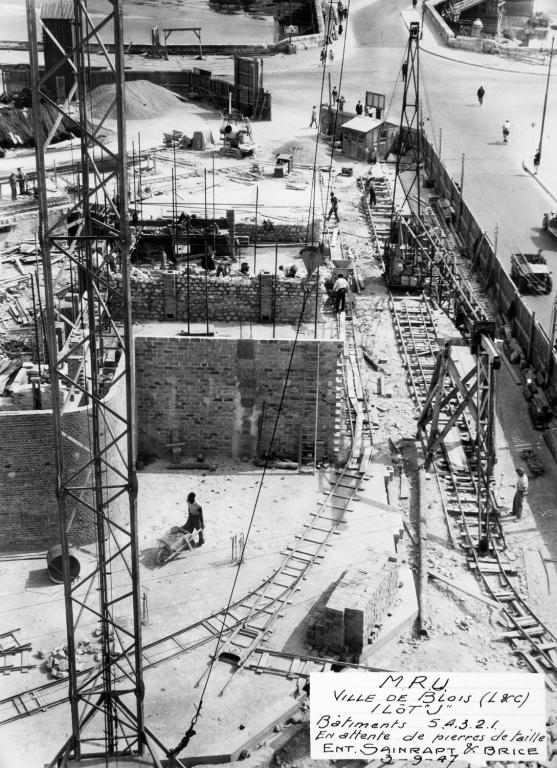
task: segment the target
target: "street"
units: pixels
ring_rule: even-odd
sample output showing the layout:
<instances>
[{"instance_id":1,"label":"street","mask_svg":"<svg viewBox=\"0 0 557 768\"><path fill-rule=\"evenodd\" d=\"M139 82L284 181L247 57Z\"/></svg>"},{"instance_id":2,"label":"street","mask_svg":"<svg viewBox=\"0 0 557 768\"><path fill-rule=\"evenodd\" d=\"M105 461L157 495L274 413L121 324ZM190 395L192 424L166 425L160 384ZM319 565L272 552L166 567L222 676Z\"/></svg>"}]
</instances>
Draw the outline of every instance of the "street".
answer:
<instances>
[{"instance_id":1,"label":"street","mask_svg":"<svg viewBox=\"0 0 557 768\"><path fill-rule=\"evenodd\" d=\"M557 241L541 229L543 212L556 208L557 204L522 166L524 159L532 166L533 155L538 142L546 80L546 74L541 67L502 61L498 57L452 50L441 46L426 32L420 57L421 83L421 103L426 135L438 149L440 131L442 138L442 158L455 179L460 181L462 158L464 153L464 196L479 222L493 243L498 227L498 256L505 265L510 265L511 250L518 248L525 252L544 250L550 264L557 261ZM402 99L402 88L399 75L408 33L400 12L410 5L402 0L378 0L372 3L351 3L349 36L344 62L338 52L331 67L331 83L338 86L342 67L342 89L349 110L368 90L385 93L388 107L387 119L398 123ZM315 51L316 66L303 68L303 79L293 70L266 74L277 109L288 108L292 116L302 107L305 116L307 105L318 101L322 70L317 64L318 55ZM555 94L557 70L554 66L550 85L540 177L546 184L557 178L557 105ZM544 328L549 326L553 295L526 298ZM508 119L511 125L510 141L505 145L502 138L502 123ZM486 92L483 106L479 107L476 92L481 84ZM297 97L294 105L291 97L295 87ZM328 93L326 80L323 93ZM557 181L553 191L557 196Z\"/></svg>"}]
</instances>

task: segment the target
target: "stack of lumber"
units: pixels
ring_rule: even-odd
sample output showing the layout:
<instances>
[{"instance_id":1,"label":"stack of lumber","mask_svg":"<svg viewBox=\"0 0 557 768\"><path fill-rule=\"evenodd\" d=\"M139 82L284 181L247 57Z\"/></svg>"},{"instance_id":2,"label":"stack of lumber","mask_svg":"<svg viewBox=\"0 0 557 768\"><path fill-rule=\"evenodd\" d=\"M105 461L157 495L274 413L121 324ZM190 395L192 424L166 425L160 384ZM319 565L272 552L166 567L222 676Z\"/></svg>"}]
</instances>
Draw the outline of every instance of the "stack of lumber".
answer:
<instances>
[{"instance_id":1,"label":"stack of lumber","mask_svg":"<svg viewBox=\"0 0 557 768\"><path fill-rule=\"evenodd\" d=\"M0 105L0 144L1 148L30 147L34 146L32 109ZM41 108L41 115L44 137L46 139L58 115L57 111L51 104L43 104ZM75 128L67 119L63 118L55 134L54 141L60 141L71 138L76 132Z\"/></svg>"}]
</instances>

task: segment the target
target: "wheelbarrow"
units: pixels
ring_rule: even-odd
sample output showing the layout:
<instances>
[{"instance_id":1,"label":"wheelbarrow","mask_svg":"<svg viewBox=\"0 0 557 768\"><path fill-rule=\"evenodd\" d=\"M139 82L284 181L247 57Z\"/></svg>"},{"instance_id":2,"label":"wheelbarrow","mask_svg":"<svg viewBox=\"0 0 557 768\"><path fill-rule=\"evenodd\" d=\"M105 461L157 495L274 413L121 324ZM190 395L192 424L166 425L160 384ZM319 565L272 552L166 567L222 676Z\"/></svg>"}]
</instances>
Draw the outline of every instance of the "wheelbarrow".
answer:
<instances>
[{"instance_id":1,"label":"wheelbarrow","mask_svg":"<svg viewBox=\"0 0 557 768\"><path fill-rule=\"evenodd\" d=\"M166 534L157 540L159 545L156 555L156 560L157 564L162 565L177 557L182 551L194 549L196 545L192 534L184 532L184 530L174 525Z\"/></svg>"}]
</instances>

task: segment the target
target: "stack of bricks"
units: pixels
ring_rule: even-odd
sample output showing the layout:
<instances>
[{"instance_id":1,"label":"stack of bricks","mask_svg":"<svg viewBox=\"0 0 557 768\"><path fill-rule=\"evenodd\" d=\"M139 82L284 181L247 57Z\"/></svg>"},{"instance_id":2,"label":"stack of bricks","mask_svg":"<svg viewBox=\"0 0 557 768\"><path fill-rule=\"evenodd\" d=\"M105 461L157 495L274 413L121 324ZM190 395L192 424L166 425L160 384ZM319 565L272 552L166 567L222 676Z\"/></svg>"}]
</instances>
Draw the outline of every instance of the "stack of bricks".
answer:
<instances>
[{"instance_id":1,"label":"stack of bricks","mask_svg":"<svg viewBox=\"0 0 557 768\"><path fill-rule=\"evenodd\" d=\"M373 643L379 632L384 619L392 604L398 590L399 574L396 558L385 554L383 557L379 557L364 568L354 567L345 572L335 587L325 606L323 611L309 627L307 639L310 644L330 654L361 656L368 644Z\"/></svg>"}]
</instances>

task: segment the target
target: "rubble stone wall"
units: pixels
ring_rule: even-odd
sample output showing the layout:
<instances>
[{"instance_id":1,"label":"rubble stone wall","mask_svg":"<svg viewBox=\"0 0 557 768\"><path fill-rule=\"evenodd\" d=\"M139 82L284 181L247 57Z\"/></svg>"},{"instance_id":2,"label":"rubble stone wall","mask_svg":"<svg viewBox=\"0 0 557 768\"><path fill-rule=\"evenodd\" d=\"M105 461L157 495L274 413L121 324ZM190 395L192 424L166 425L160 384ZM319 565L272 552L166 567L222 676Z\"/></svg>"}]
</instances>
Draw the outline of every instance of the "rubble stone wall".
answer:
<instances>
[{"instance_id":1,"label":"rubble stone wall","mask_svg":"<svg viewBox=\"0 0 557 768\"><path fill-rule=\"evenodd\" d=\"M227 322L242 321L260 322L262 306L261 277L215 277L192 273L188 282L187 272L164 273L153 271L148 282L131 278L133 320L164 321L170 319L195 322ZM277 323L287 323L298 322L304 299L301 279L290 279L276 278L276 296L274 303L275 319ZM316 296L314 292L306 303L303 321L314 322ZM272 320L273 298L266 291L264 300L266 319ZM319 292L318 307L321 312L321 302L327 297L322 287ZM112 313L118 317L122 307L112 305ZM264 276L270 283L267 287L272 292L274 276Z\"/></svg>"},{"instance_id":2,"label":"rubble stone wall","mask_svg":"<svg viewBox=\"0 0 557 768\"><path fill-rule=\"evenodd\" d=\"M258 223L257 228L255 223L235 221L235 236L249 236L251 243L257 242L274 243L306 243L312 240L312 227L308 226L308 222L297 222L286 224L277 224L273 222L271 227L262 223ZM322 222L320 218L313 221L313 242L318 242L320 238L320 234L322 227Z\"/></svg>"},{"instance_id":3,"label":"rubble stone wall","mask_svg":"<svg viewBox=\"0 0 557 768\"><path fill-rule=\"evenodd\" d=\"M56 493L55 457L52 410L34 410L0 412L0 538L0 552L35 551L47 550L60 542ZM63 430L69 437L63 444L66 477L84 464L89 454L78 444L89 445L91 423L89 407L81 407L62 415ZM94 516L83 505L68 498L66 506L70 520L70 544L81 546L93 542L96 537ZM122 414L125 402L124 380L122 378L107 395L111 407ZM78 486L91 482L85 469L74 478L73 485ZM113 432L119 434L122 424L108 414ZM115 518L119 516L122 503L126 503L123 496L111 510ZM110 453L113 462L118 456L115 446ZM101 446L105 439L104 430L101 429ZM111 440L110 434L106 433L106 442ZM84 494L83 501L92 501ZM125 445L120 444L121 450L125 450Z\"/></svg>"},{"instance_id":4,"label":"rubble stone wall","mask_svg":"<svg viewBox=\"0 0 557 768\"><path fill-rule=\"evenodd\" d=\"M135 342L137 383L138 441L140 455L170 456L169 442L184 442L183 454L189 458L199 454L254 458L268 451L293 347L293 340L248 340L190 337L137 337ZM342 342L303 340L296 345L272 451L276 455L296 460L300 443L303 449L313 451L317 406L317 458L334 457L334 428L336 397L336 375L342 352Z\"/></svg>"}]
</instances>

